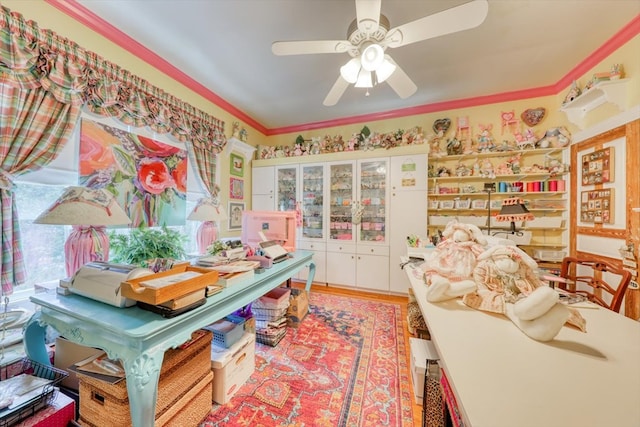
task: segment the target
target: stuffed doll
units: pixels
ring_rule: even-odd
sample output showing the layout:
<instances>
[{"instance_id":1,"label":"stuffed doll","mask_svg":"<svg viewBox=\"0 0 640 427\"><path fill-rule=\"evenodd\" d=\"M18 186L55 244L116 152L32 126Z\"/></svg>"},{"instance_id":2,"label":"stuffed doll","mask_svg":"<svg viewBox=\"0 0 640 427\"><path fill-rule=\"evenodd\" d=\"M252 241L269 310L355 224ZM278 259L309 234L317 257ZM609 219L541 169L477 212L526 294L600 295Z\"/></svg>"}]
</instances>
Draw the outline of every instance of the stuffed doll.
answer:
<instances>
[{"instance_id":1,"label":"stuffed doll","mask_svg":"<svg viewBox=\"0 0 640 427\"><path fill-rule=\"evenodd\" d=\"M424 280L428 287L427 292L427 301L436 302L458 297L475 290L476 286L472 276L476 263L477 256L484 251L487 242L480 229L472 224L459 223L456 221L452 221L447 224L442 234L443 240L439 242L432 254L426 259L422 266L424 273Z\"/></svg>"},{"instance_id":2,"label":"stuffed doll","mask_svg":"<svg viewBox=\"0 0 640 427\"><path fill-rule=\"evenodd\" d=\"M550 341L556 336L565 323L572 324L584 332L587 323L577 310L570 308L559 302L559 294L539 279L536 270L538 265L530 256L516 246L506 246L498 245L490 248L478 256L473 276L478 289L463 296L462 301L470 307L485 311L504 314L528 336L539 341Z\"/></svg>"}]
</instances>

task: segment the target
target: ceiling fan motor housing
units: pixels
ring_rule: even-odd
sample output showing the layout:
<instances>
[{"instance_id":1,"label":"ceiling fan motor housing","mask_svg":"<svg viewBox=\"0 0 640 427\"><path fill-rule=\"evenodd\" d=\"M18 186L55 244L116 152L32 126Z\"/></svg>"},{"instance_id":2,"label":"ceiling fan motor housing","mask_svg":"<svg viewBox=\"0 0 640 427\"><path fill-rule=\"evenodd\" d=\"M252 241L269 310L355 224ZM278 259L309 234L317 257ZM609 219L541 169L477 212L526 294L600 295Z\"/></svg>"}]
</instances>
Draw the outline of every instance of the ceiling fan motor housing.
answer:
<instances>
[{"instance_id":1,"label":"ceiling fan motor housing","mask_svg":"<svg viewBox=\"0 0 640 427\"><path fill-rule=\"evenodd\" d=\"M380 14L379 24L376 30L370 33L363 32L358 29L357 19L354 19L349 26L347 33L347 40L353 45L359 48L354 52L348 52L353 56L359 56L361 52L360 51L361 44L367 41L374 42L379 42L383 41L390 27L389 21L387 16Z\"/></svg>"}]
</instances>

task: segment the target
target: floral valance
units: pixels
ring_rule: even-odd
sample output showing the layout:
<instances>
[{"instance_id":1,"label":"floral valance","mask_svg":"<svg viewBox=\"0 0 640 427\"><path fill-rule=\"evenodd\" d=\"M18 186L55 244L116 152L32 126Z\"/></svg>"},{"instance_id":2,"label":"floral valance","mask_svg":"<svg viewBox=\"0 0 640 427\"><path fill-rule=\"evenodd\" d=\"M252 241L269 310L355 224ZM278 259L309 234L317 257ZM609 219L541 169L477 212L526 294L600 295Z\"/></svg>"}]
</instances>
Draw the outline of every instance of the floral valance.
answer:
<instances>
[{"instance_id":1,"label":"floral valance","mask_svg":"<svg viewBox=\"0 0 640 427\"><path fill-rule=\"evenodd\" d=\"M143 79L64 38L49 30L39 28L36 22L25 20L23 16L3 6L0 18L0 71L0 83L28 88L43 86L62 102L82 105L89 111L98 115L117 118L124 123L136 127L147 127L160 134L170 134L179 141L190 141L194 146L218 154L226 144L224 133L224 122L159 89Z\"/></svg>"}]
</instances>

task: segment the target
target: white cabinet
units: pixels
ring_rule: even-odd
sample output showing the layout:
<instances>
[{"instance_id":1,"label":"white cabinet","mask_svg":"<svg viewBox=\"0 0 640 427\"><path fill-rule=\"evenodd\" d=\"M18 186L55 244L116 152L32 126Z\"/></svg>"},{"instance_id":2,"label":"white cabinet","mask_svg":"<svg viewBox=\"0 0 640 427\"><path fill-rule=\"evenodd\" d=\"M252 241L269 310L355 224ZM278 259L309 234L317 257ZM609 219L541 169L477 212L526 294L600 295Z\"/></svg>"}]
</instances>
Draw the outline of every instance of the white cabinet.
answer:
<instances>
[{"instance_id":1,"label":"white cabinet","mask_svg":"<svg viewBox=\"0 0 640 427\"><path fill-rule=\"evenodd\" d=\"M356 282L356 249L355 244L346 242L327 242L326 260L327 264L326 275L326 282L331 284L351 286L355 286Z\"/></svg>"},{"instance_id":2,"label":"white cabinet","mask_svg":"<svg viewBox=\"0 0 640 427\"><path fill-rule=\"evenodd\" d=\"M271 211L275 210L275 166L266 166L262 167L252 167L252 204L251 209L257 211Z\"/></svg>"},{"instance_id":3,"label":"white cabinet","mask_svg":"<svg viewBox=\"0 0 640 427\"><path fill-rule=\"evenodd\" d=\"M426 154L390 157L390 179L391 185L389 203L389 290L394 293L407 293L410 283L405 273L400 267L400 257L407 255L406 236L415 235L423 238L427 236L427 158Z\"/></svg>"},{"instance_id":4,"label":"white cabinet","mask_svg":"<svg viewBox=\"0 0 640 427\"><path fill-rule=\"evenodd\" d=\"M302 214L302 224L297 230L298 249L312 251L316 267L315 282L379 292L407 293L406 277L399 268L400 257L406 254L406 237L411 234L426 235L426 217L427 157L425 147L415 146L391 156L376 157L370 153L340 153L324 156L326 162L308 158L284 158L274 162L269 160L255 168L270 167L274 174L272 179L273 209L278 210L284 207L300 206ZM295 277L299 280L306 280L306 271ZM267 181L258 183L254 177L254 186L263 187ZM294 182L298 189L293 193L292 186Z\"/></svg>"},{"instance_id":5,"label":"white cabinet","mask_svg":"<svg viewBox=\"0 0 640 427\"><path fill-rule=\"evenodd\" d=\"M299 182L298 178L299 174L299 169L298 165L289 165L285 166L276 166L276 204L275 209L279 211L292 211L296 210L296 206L299 199Z\"/></svg>"},{"instance_id":6,"label":"white cabinet","mask_svg":"<svg viewBox=\"0 0 640 427\"><path fill-rule=\"evenodd\" d=\"M387 231L388 216L387 211L389 174L388 175L389 158L381 158L342 162L334 162L329 165L330 186L329 195L329 231L327 249L327 283L383 291L389 291L389 253Z\"/></svg>"},{"instance_id":7,"label":"white cabinet","mask_svg":"<svg viewBox=\"0 0 640 427\"><path fill-rule=\"evenodd\" d=\"M314 282L326 283L326 248L327 210L325 203L328 193L326 165L322 163L318 164L299 164L300 178L300 191L299 200L301 204L302 218L302 226L297 230L298 242L298 247L303 250L308 250L312 252L316 268ZM304 268L297 277L306 281L308 273Z\"/></svg>"},{"instance_id":8,"label":"white cabinet","mask_svg":"<svg viewBox=\"0 0 640 427\"><path fill-rule=\"evenodd\" d=\"M358 244L356 250L356 287L387 292L389 291L389 247L387 246Z\"/></svg>"},{"instance_id":9,"label":"white cabinet","mask_svg":"<svg viewBox=\"0 0 640 427\"><path fill-rule=\"evenodd\" d=\"M298 243L298 249L313 252L313 258L316 268L314 278L314 282L323 283L327 283L327 260L326 243L322 241L314 241L300 240ZM302 269L297 276L298 279L306 281L308 274L308 269Z\"/></svg>"}]
</instances>

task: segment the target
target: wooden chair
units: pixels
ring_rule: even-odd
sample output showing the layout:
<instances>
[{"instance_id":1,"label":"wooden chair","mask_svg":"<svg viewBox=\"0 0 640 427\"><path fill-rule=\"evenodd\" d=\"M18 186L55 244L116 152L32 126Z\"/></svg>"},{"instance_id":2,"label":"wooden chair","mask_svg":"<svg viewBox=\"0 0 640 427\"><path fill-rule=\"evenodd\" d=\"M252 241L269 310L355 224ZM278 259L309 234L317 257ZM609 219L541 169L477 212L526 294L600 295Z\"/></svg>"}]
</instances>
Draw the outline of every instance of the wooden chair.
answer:
<instances>
[{"instance_id":1,"label":"wooden chair","mask_svg":"<svg viewBox=\"0 0 640 427\"><path fill-rule=\"evenodd\" d=\"M621 307L624 296L631 280L631 273L610 263L598 259L588 258L564 257L562 264L560 276L574 282L573 284L559 283L558 288L586 296L590 301L616 312L619 312ZM605 300L603 293L610 294L610 303ZM618 280L617 286L612 281ZM585 286L591 289L584 290ZM610 284L605 279L609 280Z\"/></svg>"}]
</instances>

